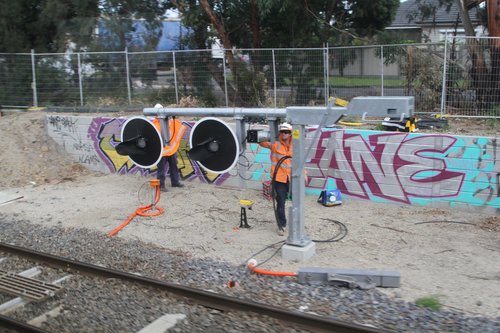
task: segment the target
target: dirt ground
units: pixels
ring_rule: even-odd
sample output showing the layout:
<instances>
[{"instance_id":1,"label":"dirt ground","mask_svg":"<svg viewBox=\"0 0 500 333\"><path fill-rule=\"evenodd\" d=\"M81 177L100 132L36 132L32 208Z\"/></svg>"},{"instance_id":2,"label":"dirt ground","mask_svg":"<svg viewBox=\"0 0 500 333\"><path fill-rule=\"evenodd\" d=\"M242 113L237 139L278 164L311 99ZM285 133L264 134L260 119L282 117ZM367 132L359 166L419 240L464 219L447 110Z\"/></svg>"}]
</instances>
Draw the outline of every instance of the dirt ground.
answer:
<instances>
[{"instance_id":1,"label":"dirt ground","mask_svg":"<svg viewBox=\"0 0 500 333\"><path fill-rule=\"evenodd\" d=\"M486 213L472 209L454 210L379 204L355 200L345 200L341 206L327 208L318 204L315 197L307 196L305 204L305 232L313 241L324 240L339 232L332 220L341 221L347 228L347 236L338 242L316 242L316 254L306 262L291 262L282 259L279 252L263 268L274 270L296 271L303 267L370 269L396 271L401 274L401 288L380 289L394 297L410 301L429 296L437 297L445 306L472 314L500 317L500 217L494 213ZM0 205L1 217L13 220L27 220L35 224L73 228L87 228L108 233L117 227L138 207L149 203L150 194L146 178L134 176L104 175L89 171L73 161L46 134L43 112L25 112L0 116L0 193L5 198L20 198ZM210 258L241 264L265 247L286 238L277 236L271 202L265 199L260 191L233 189L197 183L186 183L186 187L171 189L162 195L158 206L165 208L165 213L156 217L137 217L114 237L138 239L190 254L195 257ZM468 122L461 120L453 123L447 131L454 134L495 136L495 130L485 121ZM240 198L254 201L253 209L247 211L250 229L240 229ZM255 256L259 262L273 255L274 248Z\"/></svg>"}]
</instances>

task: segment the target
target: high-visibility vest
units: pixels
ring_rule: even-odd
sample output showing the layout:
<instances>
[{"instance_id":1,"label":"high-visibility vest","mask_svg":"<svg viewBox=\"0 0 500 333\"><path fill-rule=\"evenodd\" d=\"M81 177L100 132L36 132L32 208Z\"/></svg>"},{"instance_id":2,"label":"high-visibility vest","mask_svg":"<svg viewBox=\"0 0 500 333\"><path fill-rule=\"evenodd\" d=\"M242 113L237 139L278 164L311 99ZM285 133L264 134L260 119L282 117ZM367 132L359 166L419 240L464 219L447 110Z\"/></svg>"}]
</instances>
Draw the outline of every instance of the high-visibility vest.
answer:
<instances>
[{"instance_id":1,"label":"high-visibility vest","mask_svg":"<svg viewBox=\"0 0 500 333\"><path fill-rule=\"evenodd\" d=\"M271 172L271 178L273 177L277 164L282 157L287 156L292 156L292 141L288 144L281 140L280 140L273 143L269 142L263 142L259 143L260 146L271 149L271 161L272 165ZM283 183L291 182L291 173L292 159L287 157L281 164L276 174L276 181Z\"/></svg>"},{"instance_id":2,"label":"high-visibility vest","mask_svg":"<svg viewBox=\"0 0 500 333\"><path fill-rule=\"evenodd\" d=\"M183 135L187 127L179 120L175 119L169 119L168 123L169 127L169 136L167 143L166 143L162 152L162 156L170 156L176 153L178 149ZM160 118L155 118L152 122L159 132L161 134Z\"/></svg>"}]
</instances>

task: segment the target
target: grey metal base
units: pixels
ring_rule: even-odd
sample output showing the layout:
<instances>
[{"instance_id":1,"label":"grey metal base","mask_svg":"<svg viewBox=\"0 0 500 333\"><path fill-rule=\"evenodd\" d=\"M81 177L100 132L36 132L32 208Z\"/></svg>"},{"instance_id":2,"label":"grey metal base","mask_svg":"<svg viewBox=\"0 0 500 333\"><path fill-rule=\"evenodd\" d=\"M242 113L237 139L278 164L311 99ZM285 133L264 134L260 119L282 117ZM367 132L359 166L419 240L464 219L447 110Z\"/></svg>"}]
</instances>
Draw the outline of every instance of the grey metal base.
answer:
<instances>
[{"instance_id":1,"label":"grey metal base","mask_svg":"<svg viewBox=\"0 0 500 333\"><path fill-rule=\"evenodd\" d=\"M396 271L385 271L369 269L357 269L335 268L310 267L299 268L298 275L298 282L304 284L330 284L341 280L346 277L352 279L352 281L357 282L365 287L372 285L375 287L400 288L400 273Z\"/></svg>"},{"instance_id":2,"label":"grey metal base","mask_svg":"<svg viewBox=\"0 0 500 333\"><path fill-rule=\"evenodd\" d=\"M287 260L300 261L304 261L309 259L314 256L315 252L315 242L310 242L309 244L303 247L289 245L285 244L282 248L282 258Z\"/></svg>"}]
</instances>

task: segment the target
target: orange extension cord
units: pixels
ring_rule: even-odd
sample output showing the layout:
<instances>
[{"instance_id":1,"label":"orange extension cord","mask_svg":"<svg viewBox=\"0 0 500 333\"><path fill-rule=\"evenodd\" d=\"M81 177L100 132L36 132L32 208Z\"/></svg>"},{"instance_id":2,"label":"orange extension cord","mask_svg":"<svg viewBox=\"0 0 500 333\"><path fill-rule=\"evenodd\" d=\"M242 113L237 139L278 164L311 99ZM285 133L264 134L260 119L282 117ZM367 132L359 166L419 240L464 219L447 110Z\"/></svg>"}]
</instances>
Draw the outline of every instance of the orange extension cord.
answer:
<instances>
[{"instance_id":1,"label":"orange extension cord","mask_svg":"<svg viewBox=\"0 0 500 333\"><path fill-rule=\"evenodd\" d=\"M297 272L289 272L271 271L258 268L256 268L257 264L257 260L255 259L250 259L247 263L248 268L253 272L258 274L276 276L297 276Z\"/></svg>"},{"instance_id":2,"label":"orange extension cord","mask_svg":"<svg viewBox=\"0 0 500 333\"><path fill-rule=\"evenodd\" d=\"M164 209L156 206L160 199L160 193L159 180L150 180L151 187L155 189L154 203L145 206L141 206L132 214L118 227L109 233L107 235L111 237L115 235L122 229L132 221L134 217L138 215L140 216L149 217L156 216L160 215L164 213ZM157 210L151 213L147 212L153 209Z\"/></svg>"}]
</instances>

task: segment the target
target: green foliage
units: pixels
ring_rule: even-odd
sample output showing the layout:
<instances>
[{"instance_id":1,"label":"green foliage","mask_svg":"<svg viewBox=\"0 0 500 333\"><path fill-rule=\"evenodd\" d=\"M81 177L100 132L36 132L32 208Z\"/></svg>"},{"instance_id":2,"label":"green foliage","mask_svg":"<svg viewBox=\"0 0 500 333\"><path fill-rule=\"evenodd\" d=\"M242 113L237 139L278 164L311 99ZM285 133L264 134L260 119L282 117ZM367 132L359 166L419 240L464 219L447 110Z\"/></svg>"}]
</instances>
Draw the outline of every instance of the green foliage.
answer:
<instances>
[{"instance_id":1,"label":"green foliage","mask_svg":"<svg viewBox=\"0 0 500 333\"><path fill-rule=\"evenodd\" d=\"M65 50L70 36L73 42L82 41L87 41L94 27L92 23L88 24L89 21L94 23L94 19L98 14L97 0L18 0L16 1L1 1L0 6L0 43L0 52L29 52L32 48L37 52L56 52Z\"/></svg>"},{"instance_id":2,"label":"green foliage","mask_svg":"<svg viewBox=\"0 0 500 333\"><path fill-rule=\"evenodd\" d=\"M201 99L201 107L215 107L218 105L217 100L214 94L213 95L213 90L206 87L202 92L200 97Z\"/></svg>"},{"instance_id":3,"label":"green foliage","mask_svg":"<svg viewBox=\"0 0 500 333\"><path fill-rule=\"evenodd\" d=\"M36 69L37 82L38 98L38 102L42 105L67 105L69 101L80 101L78 77L72 75L66 63L57 58L51 58L37 58Z\"/></svg>"},{"instance_id":4,"label":"green foliage","mask_svg":"<svg viewBox=\"0 0 500 333\"><path fill-rule=\"evenodd\" d=\"M93 96L85 100L85 105L89 107L116 107L118 108L128 104L128 100L126 98L120 97L113 97L105 96L95 97Z\"/></svg>"},{"instance_id":5,"label":"green foliage","mask_svg":"<svg viewBox=\"0 0 500 333\"><path fill-rule=\"evenodd\" d=\"M442 90L442 71L443 59L438 56L431 50L415 46L409 46L405 48L405 55L401 59L401 72L405 79L404 85L405 95L415 96L415 100L426 101L425 105L430 109L424 110L419 108L422 107L417 104L416 107L420 112L431 112L440 106Z\"/></svg>"},{"instance_id":6,"label":"green foliage","mask_svg":"<svg viewBox=\"0 0 500 333\"><path fill-rule=\"evenodd\" d=\"M224 89L223 80L222 65L217 63L214 59L210 57L210 53L204 52L185 52L187 53L178 54L176 58L177 77L179 88L179 92L180 96L188 96L195 97L203 107L212 107L220 105L214 93L214 77L218 78L218 84ZM192 64L198 64L197 66Z\"/></svg>"},{"instance_id":7,"label":"green foliage","mask_svg":"<svg viewBox=\"0 0 500 333\"><path fill-rule=\"evenodd\" d=\"M130 51L155 49L161 35L160 19L168 5L168 0L15 0L17 1L0 1L0 52L29 52L33 49L36 53L47 52L64 52L70 49L77 51L108 51L116 50L123 51L127 47ZM79 101L78 76L78 65L75 58L69 61L63 60L52 61L48 60L38 61L36 70L38 75L39 103L55 105L72 100ZM91 99L98 99L103 96L114 95L118 98L127 98L127 85L124 67L125 59L111 59L111 62L101 61L96 57L86 62L92 73L83 79L85 95ZM19 104L21 94L29 99L30 103L22 102L21 105L31 104L31 65L22 67L5 62L0 85L0 104ZM144 31L140 33L144 43L135 43L132 36L136 29L133 19L144 19ZM153 72L145 70L131 73L147 84L152 82ZM106 25L106 34L95 35L94 31L98 25ZM11 76L16 79L4 80ZM109 58L117 57L111 54ZM43 78L48 78L44 83Z\"/></svg>"},{"instance_id":8,"label":"green foliage","mask_svg":"<svg viewBox=\"0 0 500 333\"><path fill-rule=\"evenodd\" d=\"M255 64L247 62L236 58L235 60L236 75L233 76L237 94L235 96L234 100L239 101L238 105L262 106L266 98L265 93L265 77L263 73L257 69Z\"/></svg>"},{"instance_id":9,"label":"green foliage","mask_svg":"<svg viewBox=\"0 0 500 333\"><path fill-rule=\"evenodd\" d=\"M261 30L264 47L319 47L326 43L333 45L349 45L356 44L358 40L372 36L376 31L380 31L391 22L399 5L398 0L350 1L333 1L322 0L308 1L305 6L301 1L270 0L259 2Z\"/></svg>"},{"instance_id":10,"label":"green foliage","mask_svg":"<svg viewBox=\"0 0 500 333\"><path fill-rule=\"evenodd\" d=\"M363 0L352 2L352 26L358 35L370 37L383 30L394 19L396 11L399 6L399 0Z\"/></svg>"},{"instance_id":11,"label":"green foliage","mask_svg":"<svg viewBox=\"0 0 500 333\"><path fill-rule=\"evenodd\" d=\"M497 118L493 118L487 119L487 127L491 129L500 129L500 105L496 105L498 106L492 108L491 113L492 117L493 116Z\"/></svg>"},{"instance_id":12,"label":"green foliage","mask_svg":"<svg viewBox=\"0 0 500 333\"><path fill-rule=\"evenodd\" d=\"M295 93L295 99L288 102L298 105L306 105L321 99L324 104L324 96L317 95L317 89L323 94L324 87L323 76L324 59L322 50L315 51L311 50L282 49L275 52L276 56L276 60L277 86L281 88L288 88ZM272 76L267 80L272 83Z\"/></svg>"},{"instance_id":13,"label":"green foliage","mask_svg":"<svg viewBox=\"0 0 500 333\"><path fill-rule=\"evenodd\" d=\"M438 299L438 298L434 296L432 297L423 297L416 300L415 304L420 307L423 307L428 308L432 310L438 311L441 309L442 305Z\"/></svg>"},{"instance_id":14,"label":"green foliage","mask_svg":"<svg viewBox=\"0 0 500 333\"><path fill-rule=\"evenodd\" d=\"M29 56L3 55L0 58L0 105L32 105L32 90L30 84L32 82L31 61Z\"/></svg>"},{"instance_id":15,"label":"green foliage","mask_svg":"<svg viewBox=\"0 0 500 333\"><path fill-rule=\"evenodd\" d=\"M329 51L329 57L330 65L334 68L338 68L341 77L345 76L344 75L344 70L349 64L353 64L357 56L357 50L353 49L335 49Z\"/></svg>"},{"instance_id":16,"label":"green foliage","mask_svg":"<svg viewBox=\"0 0 500 333\"><path fill-rule=\"evenodd\" d=\"M406 45L410 44L415 43L418 36L403 36L400 32L396 33L384 31L377 34L375 41L379 44L384 46L383 50L384 64L389 65L398 62L402 56L404 56L406 52ZM376 49L376 55L380 58L382 54L380 49ZM388 46L392 44L396 44L398 45ZM410 38L415 37L415 40Z\"/></svg>"},{"instance_id":17,"label":"green foliage","mask_svg":"<svg viewBox=\"0 0 500 333\"><path fill-rule=\"evenodd\" d=\"M330 85L337 87L345 87L350 88L361 87L380 86L381 82L380 77L364 77L347 76L343 77L335 77L330 79ZM384 77L384 87L401 87L404 83L398 78Z\"/></svg>"},{"instance_id":18,"label":"green foliage","mask_svg":"<svg viewBox=\"0 0 500 333\"><path fill-rule=\"evenodd\" d=\"M444 7L444 9L448 12L450 11L451 7L455 2L455 0L446 0L432 1L428 1L416 0L417 7L413 7L413 10L409 11L407 15L409 20L416 21L423 21L431 19L435 16L440 7Z\"/></svg>"},{"instance_id":19,"label":"green foliage","mask_svg":"<svg viewBox=\"0 0 500 333\"><path fill-rule=\"evenodd\" d=\"M139 97L135 96L135 100L140 103L146 105L153 105L160 102L164 106L172 104L176 104L176 93L174 87L170 87L166 88L157 89L149 88L145 90L145 94Z\"/></svg>"},{"instance_id":20,"label":"green foliage","mask_svg":"<svg viewBox=\"0 0 500 333\"><path fill-rule=\"evenodd\" d=\"M0 52L26 52L30 50L31 46L27 47L26 43L32 34L30 27L26 23L33 21L36 16L36 10L30 9L30 2L32 6L37 1L34 0L30 1L0 1L0 31L2 32L0 35Z\"/></svg>"},{"instance_id":21,"label":"green foliage","mask_svg":"<svg viewBox=\"0 0 500 333\"><path fill-rule=\"evenodd\" d=\"M206 49L210 47L209 43L211 37L215 37L214 30L206 28L210 26L208 18L200 6L197 4L185 1L178 1L179 6L183 6L178 10L182 13L182 20L183 24L191 29L192 33L184 37L182 44L184 44L191 49Z\"/></svg>"},{"instance_id":22,"label":"green foliage","mask_svg":"<svg viewBox=\"0 0 500 333\"><path fill-rule=\"evenodd\" d=\"M166 0L107 0L105 1L100 1L99 10L99 18L98 25L102 31L92 42L89 46L90 50L99 51L122 51L126 48L130 51L146 51L155 50L162 33L162 24L160 19L163 15L168 5ZM142 40L137 39L138 21L144 27L144 31L141 30L140 36Z\"/></svg>"},{"instance_id":23,"label":"green foliage","mask_svg":"<svg viewBox=\"0 0 500 333\"><path fill-rule=\"evenodd\" d=\"M198 1L186 0L177 0L176 5L182 15L183 23L191 29L192 33L189 40L189 46L203 50L208 47L207 42L212 36L226 42L225 48L307 48L322 47L327 44L332 45L347 45L358 44L366 36L370 36L390 24L399 4L398 0L345 1L311 0L306 2L283 0L271 0L255 1L243 0L235 1L223 0L211 3L211 14L220 21L220 26L216 27ZM228 87L231 100L244 105L258 106L266 103L265 86L271 82L272 72L266 64L272 64L272 59L258 56L250 53L248 61L231 61L227 64L230 68L232 78ZM276 59L277 85L282 86L286 84L285 79L289 79L292 83L291 89L296 93L294 103L303 105L322 97L317 95L317 76L323 72L317 68L320 63L323 69L323 56L315 57L301 57L290 51L291 55L285 55ZM332 64L342 70L356 59L354 54L347 53L331 59ZM217 79L218 71L208 68L221 89L225 89L221 81ZM243 102L239 96L249 96Z\"/></svg>"}]
</instances>

